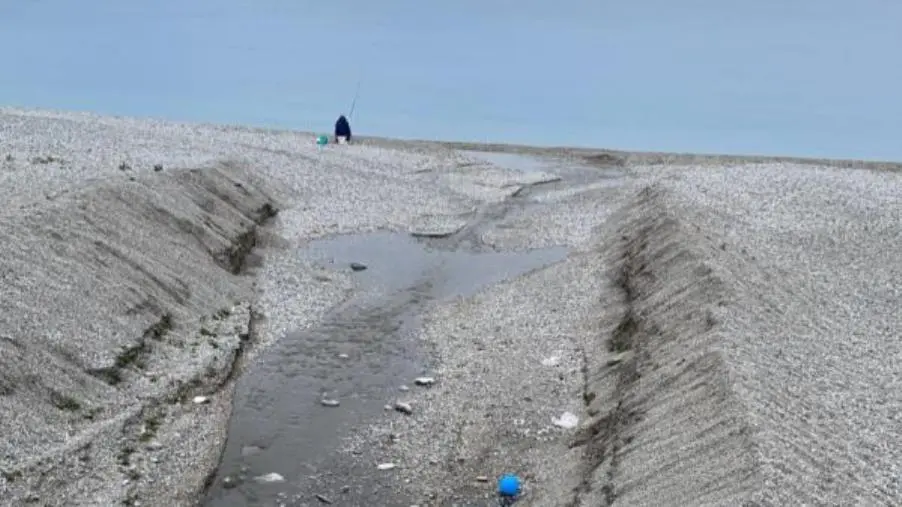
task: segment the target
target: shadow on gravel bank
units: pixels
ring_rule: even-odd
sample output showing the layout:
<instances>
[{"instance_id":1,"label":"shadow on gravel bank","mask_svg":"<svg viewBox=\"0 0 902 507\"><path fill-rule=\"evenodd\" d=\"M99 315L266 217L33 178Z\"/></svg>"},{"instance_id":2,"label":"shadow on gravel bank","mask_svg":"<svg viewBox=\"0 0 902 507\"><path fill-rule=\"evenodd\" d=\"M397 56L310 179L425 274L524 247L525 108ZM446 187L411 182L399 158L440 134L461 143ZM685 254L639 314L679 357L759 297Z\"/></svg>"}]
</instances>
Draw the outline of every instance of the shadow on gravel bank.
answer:
<instances>
[{"instance_id":1,"label":"shadow on gravel bank","mask_svg":"<svg viewBox=\"0 0 902 507\"><path fill-rule=\"evenodd\" d=\"M4 260L0 275L0 489L2 505L186 505L194 502L219 454L229 407L231 371L249 342L254 313L249 304L253 279L243 275L257 240L257 227L276 214L278 206L241 166L227 163L203 169L157 171L104 181L86 189L29 207L29 213L5 218L0 228L0 255Z\"/></svg>"},{"instance_id":2,"label":"shadow on gravel bank","mask_svg":"<svg viewBox=\"0 0 902 507\"><path fill-rule=\"evenodd\" d=\"M582 479L568 506L650 505L695 505L700 504L739 505L757 485L747 423L728 384L728 369L723 357L713 350L718 340L717 308L726 304L727 291L724 283L706 261L707 253L715 249L660 206L660 189L648 186L612 221L618 225L605 253L610 256L612 289L603 306L612 310L603 320L611 323L602 338L607 352L589 360L584 398L590 420L571 445L583 449Z\"/></svg>"}]
</instances>

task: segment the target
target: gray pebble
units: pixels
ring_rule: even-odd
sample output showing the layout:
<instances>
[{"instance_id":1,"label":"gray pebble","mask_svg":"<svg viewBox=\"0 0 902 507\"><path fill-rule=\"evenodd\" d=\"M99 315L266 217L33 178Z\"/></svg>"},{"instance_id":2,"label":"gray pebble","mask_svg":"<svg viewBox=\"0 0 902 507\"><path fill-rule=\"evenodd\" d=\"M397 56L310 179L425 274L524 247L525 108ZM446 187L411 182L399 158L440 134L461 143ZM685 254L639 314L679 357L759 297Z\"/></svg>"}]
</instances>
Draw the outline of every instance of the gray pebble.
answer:
<instances>
[{"instance_id":1,"label":"gray pebble","mask_svg":"<svg viewBox=\"0 0 902 507\"><path fill-rule=\"evenodd\" d=\"M396 402L394 405L394 409L399 412L406 414L412 414L413 410L411 405L407 403L403 402Z\"/></svg>"}]
</instances>

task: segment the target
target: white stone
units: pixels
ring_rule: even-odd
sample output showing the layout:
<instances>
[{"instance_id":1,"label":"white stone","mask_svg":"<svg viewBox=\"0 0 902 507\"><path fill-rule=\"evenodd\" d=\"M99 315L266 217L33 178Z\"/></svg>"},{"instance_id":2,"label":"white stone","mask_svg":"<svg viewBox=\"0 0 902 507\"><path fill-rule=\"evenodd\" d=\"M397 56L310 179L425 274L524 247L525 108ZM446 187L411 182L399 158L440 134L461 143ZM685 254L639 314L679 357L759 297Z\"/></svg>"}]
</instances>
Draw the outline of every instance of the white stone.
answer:
<instances>
[{"instance_id":1,"label":"white stone","mask_svg":"<svg viewBox=\"0 0 902 507\"><path fill-rule=\"evenodd\" d=\"M261 483L269 483L284 482L284 477L277 473L270 473L260 476L256 477L254 480Z\"/></svg>"},{"instance_id":2,"label":"white stone","mask_svg":"<svg viewBox=\"0 0 902 507\"><path fill-rule=\"evenodd\" d=\"M554 425L567 429L571 429L576 427L579 422L579 418L574 414L569 412L565 412L558 418L553 418L552 421Z\"/></svg>"}]
</instances>

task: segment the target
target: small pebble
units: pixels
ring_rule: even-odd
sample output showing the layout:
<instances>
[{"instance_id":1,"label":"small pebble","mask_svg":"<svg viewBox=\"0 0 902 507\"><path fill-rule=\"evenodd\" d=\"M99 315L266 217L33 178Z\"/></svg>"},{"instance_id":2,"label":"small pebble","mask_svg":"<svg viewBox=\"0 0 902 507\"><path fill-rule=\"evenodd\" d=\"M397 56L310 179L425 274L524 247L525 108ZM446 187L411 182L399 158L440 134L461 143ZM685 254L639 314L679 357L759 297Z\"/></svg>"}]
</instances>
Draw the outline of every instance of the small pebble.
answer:
<instances>
[{"instance_id":1,"label":"small pebble","mask_svg":"<svg viewBox=\"0 0 902 507\"><path fill-rule=\"evenodd\" d=\"M349 357L349 355L344 353L338 354L338 356L341 359L348 359Z\"/></svg>"},{"instance_id":2,"label":"small pebble","mask_svg":"<svg viewBox=\"0 0 902 507\"><path fill-rule=\"evenodd\" d=\"M271 473L260 476L254 478L255 481L263 483L269 483L284 482L284 477L277 473Z\"/></svg>"},{"instance_id":3,"label":"small pebble","mask_svg":"<svg viewBox=\"0 0 902 507\"><path fill-rule=\"evenodd\" d=\"M320 494L316 494L315 496L321 503L328 504L332 504L332 500L325 496Z\"/></svg>"},{"instance_id":4,"label":"small pebble","mask_svg":"<svg viewBox=\"0 0 902 507\"><path fill-rule=\"evenodd\" d=\"M558 418L551 418L554 425L567 429L571 429L576 427L579 423L579 419L576 415L569 412L565 412Z\"/></svg>"},{"instance_id":5,"label":"small pebble","mask_svg":"<svg viewBox=\"0 0 902 507\"><path fill-rule=\"evenodd\" d=\"M350 263L350 268L354 271L361 271L367 269L367 266L361 263L355 262Z\"/></svg>"},{"instance_id":6,"label":"small pebble","mask_svg":"<svg viewBox=\"0 0 902 507\"><path fill-rule=\"evenodd\" d=\"M195 396L193 399L193 403L198 404L204 404L208 402L209 401L208 397L204 396Z\"/></svg>"},{"instance_id":7,"label":"small pebble","mask_svg":"<svg viewBox=\"0 0 902 507\"><path fill-rule=\"evenodd\" d=\"M414 380L415 384L419 386L430 386L434 384L436 380L432 377L419 377Z\"/></svg>"},{"instance_id":8,"label":"small pebble","mask_svg":"<svg viewBox=\"0 0 902 507\"><path fill-rule=\"evenodd\" d=\"M541 362L543 366L557 366L560 362L560 357L556 356L552 356L550 357L544 358Z\"/></svg>"},{"instance_id":9,"label":"small pebble","mask_svg":"<svg viewBox=\"0 0 902 507\"><path fill-rule=\"evenodd\" d=\"M336 407L340 405L340 401L333 399L321 399L320 402L323 406L332 407Z\"/></svg>"},{"instance_id":10,"label":"small pebble","mask_svg":"<svg viewBox=\"0 0 902 507\"><path fill-rule=\"evenodd\" d=\"M400 391L405 392L409 391L409 387L405 385L401 385L399 388Z\"/></svg>"},{"instance_id":11,"label":"small pebble","mask_svg":"<svg viewBox=\"0 0 902 507\"><path fill-rule=\"evenodd\" d=\"M410 415L413 411L413 410L410 404L403 402L396 402L394 405L394 409L399 412Z\"/></svg>"},{"instance_id":12,"label":"small pebble","mask_svg":"<svg viewBox=\"0 0 902 507\"><path fill-rule=\"evenodd\" d=\"M477 476L476 479L476 481L481 482L488 482L489 478L486 476Z\"/></svg>"},{"instance_id":13,"label":"small pebble","mask_svg":"<svg viewBox=\"0 0 902 507\"><path fill-rule=\"evenodd\" d=\"M377 465L377 469L380 470L390 470L396 468L396 464L392 463L384 463Z\"/></svg>"}]
</instances>

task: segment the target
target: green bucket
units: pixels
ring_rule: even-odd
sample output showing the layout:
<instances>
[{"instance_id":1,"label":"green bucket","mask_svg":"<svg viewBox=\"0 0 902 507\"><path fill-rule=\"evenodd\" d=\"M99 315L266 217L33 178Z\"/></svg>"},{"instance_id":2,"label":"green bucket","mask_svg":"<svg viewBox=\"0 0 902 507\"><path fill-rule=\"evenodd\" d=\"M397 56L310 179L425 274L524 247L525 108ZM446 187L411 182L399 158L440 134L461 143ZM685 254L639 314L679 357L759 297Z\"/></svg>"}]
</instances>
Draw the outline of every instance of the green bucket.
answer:
<instances>
[{"instance_id":1,"label":"green bucket","mask_svg":"<svg viewBox=\"0 0 902 507\"><path fill-rule=\"evenodd\" d=\"M317 145L322 146L328 144L328 137L324 135L320 135L317 139Z\"/></svg>"}]
</instances>

